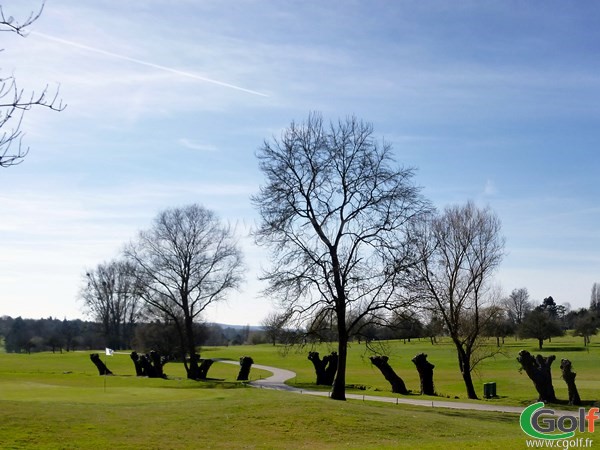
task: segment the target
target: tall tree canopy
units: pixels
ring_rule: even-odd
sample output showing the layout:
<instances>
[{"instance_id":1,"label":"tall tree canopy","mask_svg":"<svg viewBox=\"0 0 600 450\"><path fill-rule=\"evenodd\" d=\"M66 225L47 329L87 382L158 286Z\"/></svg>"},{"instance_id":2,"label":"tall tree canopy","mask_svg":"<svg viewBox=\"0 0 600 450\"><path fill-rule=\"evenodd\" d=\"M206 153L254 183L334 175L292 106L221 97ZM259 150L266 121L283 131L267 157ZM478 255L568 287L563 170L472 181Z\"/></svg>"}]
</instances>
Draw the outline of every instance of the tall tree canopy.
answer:
<instances>
[{"instance_id":1,"label":"tall tree canopy","mask_svg":"<svg viewBox=\"0 0 600 450\"><path fill-rule=\"evenodd\" d=\"M500 309L491 307L490 279L503 258L504 239L501 235L501 226L499 218L489 209L479 209L472 201L464 205L448 207L443 213L431 218L417 236L416 250L419 256L419 262L412 272L412 279L408 287L409 292L423 303L424 307L443 320L446 329L456 347L459 365L469 398L476 399L471 373L476 364L486 355L477 353L481 348L480 339L487 323L495 319Z\"/></svg>"},{"instance_id":2,"label":"tall tree canopy","mask_svg":"<svg viewBox=\"0 0 600 450\"><path fill-rule=\"evenodd\" d=\"M130 348L133 331L133 327L140 315L140 304L139 300L140 290L135 273L135 267L126 261L115 260L108 263L99 264L96 268L86 271L84 283L80 296L88 313L96 320L102 324L103 334L106 340L105 346L118 349Z\"/></svg>"},{"instance_id":3,"label":"tall tree canopy","mask_svg":"<svg viewBox=\"0 0 600 450\"><path fill-rule=\"evenodd\" d=\"M269 282L268 294L277 297L293 319L306 323L313 322L315 315L330 315L337 330L339 364L332 392L332 399L344 400L347 347L349 337L368 324L385 321L389 311L398 306L393 288L404 269L413 264L412 255L408 250L407 233L412 224L429 211L429 205L413 182L413 170L396 166L392 158L390 145L374 138L372 125L351 117L325 126L320 115L312 113L304 123L292 123L278 139L267 140L257 153L260 168L266 180L253 200L262 220L255 234L257 242L271 248L273 266L264 272L264 279Z\"/></svg>"},{"instance_id":4,"label":"tall tree canopy","mask_svg":"<svg viewBox=\"0 0 600 450\"><path fill-rule=\"evenodd\" d=\"M523 287L524 288L514 289L508 297L504 301L504 306L509 318L514 325L519 325L522 321L524 317L533 307L529 299L529 294L527 289Z\"/></svg>"},{"instance_id":5,"label":"tall tree canopy","mask_svg":"<svg viewBox=\"0 0 600 450\"><path fill-rule=\"evenodd\" d=\"M195 204L182 208L169 209L160 213L149 230L140 232L137 240L128 246L125 253L128 258L136 267L136 273L141 289L141 297L157 315L170 319L177 329L180 339L182 352L188 355L185 365L188 378L195 379L200 378L198 360L196 352L197 339L194 323L208 306L225 298L226 294L240 285L243 277L242 255L233 232L230 227L223 225L213 212Z\"/></svg>"},{"instance_id":6,"label":"tall tree canopy","mask_svg":"<svg viewBox=\"0 0 600 450\"><path fill-rule=\"evenodd\" d=\"M526 314L518 330L518 333L521 338L534 338L538 340L539 350L542 350L544 340L550 339L556 336L561 336L565 333L556 319L548 310L541 307L536 307L534 310Z\"/></svg>"}]
</instances>

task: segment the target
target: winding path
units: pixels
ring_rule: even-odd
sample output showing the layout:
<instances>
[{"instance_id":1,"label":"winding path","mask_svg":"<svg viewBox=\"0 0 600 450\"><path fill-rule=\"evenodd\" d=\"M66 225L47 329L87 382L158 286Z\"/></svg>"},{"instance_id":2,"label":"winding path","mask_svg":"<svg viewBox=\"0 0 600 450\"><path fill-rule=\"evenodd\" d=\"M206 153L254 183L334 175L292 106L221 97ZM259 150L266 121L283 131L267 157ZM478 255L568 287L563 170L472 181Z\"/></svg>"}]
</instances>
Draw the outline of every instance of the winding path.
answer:
<instances>
[{"instance_id":1,"label":"winding path","mask_svg":"<svg viewBox=\"0 0 600 450\"><path fill-rule=\"evenodd\" d=\"M507 413L521 414L524 408L520 407L480 403L471 403L421 400L397 397L389 397L354 394L346 394L347 399L384 402L386 403L405 404L434 408L443 408L467 410L488 411ZM268 371L273 374L269 377L249 382L252 387L278 390L325 397L329 396L330 392L300 389L285 384L286 381L295 377L296 373L292 371L264 365L254 364L252 367ZM573 411L565 411L555 410L555 416L572 415L577 413ZM215 362L219 362L238 365L240 364L236 361L215 359Z\"/></svg>"}]
</instances>

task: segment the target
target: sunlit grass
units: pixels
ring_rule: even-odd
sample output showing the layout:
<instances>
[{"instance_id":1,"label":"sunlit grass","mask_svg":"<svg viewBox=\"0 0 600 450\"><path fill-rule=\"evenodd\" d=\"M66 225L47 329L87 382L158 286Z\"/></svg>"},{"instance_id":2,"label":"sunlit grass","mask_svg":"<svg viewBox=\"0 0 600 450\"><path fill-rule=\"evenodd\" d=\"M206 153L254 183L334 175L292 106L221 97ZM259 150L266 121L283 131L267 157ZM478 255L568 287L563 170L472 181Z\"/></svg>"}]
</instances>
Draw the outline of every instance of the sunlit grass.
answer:
<instances>
[{"instance_id":1,"label":"sunlit grass","mask_svg":"<svg viewBox=\"0 0 600 450\"><path fill-rule=\"evenodd\" d=\"M556 355L556 360L552 367L553 381L558 399L568 399L567 386L561 378L560 363L561 358L570 359L577 374L576 382L583 401L594 402L600 400L600 378L597 374L600 357L600 344L595 342L583 348L581 338L566 336L553 339L540 353L537 349L537 341L508 338L498 354L481 362L474 372L473 378L476 391L482 399L483 393L483 383L496 381L498 398L481 401L516 406L524 406L530 404L538 398L530 379L522 372L516 358L519 351L524 348L533 354ZM414 394L419 394L419 376L411 359L418 353L426 353L430 362L435 365L434 378L436 392L445 399L467 401L465 387L458 366L455 348L449 339L441 339L433 346L427 338L404 343L400 341L384 342L377 350L390 356L390 364ZM297 377L288 383L303 388L314 386L315 376L312 364L306 357L311 347L286 349L280 346L261 345L255 346L204 348L204 356L209 357L214 354L231 356L242 353L249 353L257 363L285 368L297 372ZM349 389L349 392L366 393L373 395L391 395L390 385L370 362L368 356L372 354L362 345L355 343L350 346L347 374L347 385L366 386L367 391ZM321 344L315 347L322 355L336 349L334 345ZM490 350L496 350L495 340L490 340Z\"/></svg>"},{"instance_id":2,"label":"sunlit grass","mask_svg":"<svg viewBox=\"0 0 600 450\"><path fill-rule=\"evenodd\" d=\"M0 353L0 448L115 448L311 448L525 448L525 437L514 414L437 409L359 401L337 402L326 398L250 388L235 380L239 366L215 363L209 372L212 381L200 382L187 380L181 363L169 363L164 368L170 379L135 378L133 364L126 353L103 358L116 376L100 377L89 359L89 352L21 355ZM387 349L392 365L414 391L418 390L418 376L410 358L424 350L435 365L436 388L445 395L465 397L452 346L447 341L434 346L424 340L410 343L394 342ZM481 401L524 405L535 398L533 387L525 374L519 374L516 353L521 348L534 349L534 341L506 342L506 355L484 362L476 381L479 392L484 381L493 380L498 383L499 399ZM309 388L315 380L312 365L306 358L307 348L283 354L281 346L262 345L202 349L202 357L238 359L242 355L252 356L256 363L291 369L299 374L293 382ZM567 357L573 361L581 394L584 399L598 398L599 388L596 374L599 348L594 345L581 351L570 337L551 343L557 358ZM389 386L377 369L371 367L363 346L353 344L350 350L348 383L367 385L368 394L391 395ZM567 398L557 362L554 369L555 385L559 398ZM251 378L265 377L269 373L252 368ZM327 346L318 348L325 353Z\"/></svg>"},{"instance_id":3,"label":"sunlit grass","mask_svg":"<svg viewBox=\"0 0 600 450\"><path fill-rule=\"evenodd\" d=\"M519 430L516 416L472 412L423 410L413 407L383 405L357 402L341 403L322 398L254 389L222 390L185 391L187 398L174 398L170 401L123 402L112 396L108 402L104 393L94 391L86 401L67 400L63 401L0 401L0 435L5 448L278 448L500 448L517 448L525 441ZM156 393L150 389L144 393L151 397Z\"/></svg>"}]
</instances>

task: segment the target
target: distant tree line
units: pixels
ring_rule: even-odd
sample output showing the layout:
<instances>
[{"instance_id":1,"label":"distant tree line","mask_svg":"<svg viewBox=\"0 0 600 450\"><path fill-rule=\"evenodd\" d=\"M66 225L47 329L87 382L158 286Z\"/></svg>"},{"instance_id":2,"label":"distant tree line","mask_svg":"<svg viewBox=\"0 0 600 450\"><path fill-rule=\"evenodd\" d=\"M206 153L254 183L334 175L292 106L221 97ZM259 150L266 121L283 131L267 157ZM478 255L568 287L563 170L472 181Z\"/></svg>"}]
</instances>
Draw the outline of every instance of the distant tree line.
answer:
<instances>
[{"instance_id":1,"label":"distant tree line","mask_svg":"<svg viewBox=\"0 0 600 450\"><path fill-rule=\"evenodd\" d=\"M584 346L589 344L592 336L596 335L600 326L600 284L595 283L589 308L571 310L569 304L557 304L551 295L537 305L529 299L527 288L514 289L508 297L502 299L486 313L490 318L484 325L481 336L495 339L499 348L507 337L518 339L536 339L541 350L545 341L550 341L554 337L563 336L569 329L573 335L582 337ZM421 312L406 312L396 315L387 325L368 324L351 338L358 342L366 341L399 340L409 342L413 339L429 339L433 345L437 342L437 338L449 335L447 327L442 319L434 315L427 316ZM335 323L331 318L316 316L306 329L292 330L286 329L285 317L271 312L261 323L267 341L273 344L336 342Z\"/></svg>"},{"instance_id":2,"label":"distant tree line","mask_svg":"<svg viewBox=\"0 0 600 450\"><path fill-rule=\"evenodd\" d=\"M11 353L28 353L46 351L58 352L88 349L96 349L104 347L105 342L101 332L101 327L97 323L79 320L61 320L51 317L44 319L24 319L20 317L14 318L4 315L0 320L0 337L3 341L5 350Z\"/></svg>"},{"instance_id":3,"label":"distant tree line","mask_svg":"<svg viewBox=\"0 0 600 450\"><path fill-rule=\"evenodd\" d=\"M132 324L117 342L106 333L106 324L102 322L51 318L39 319L27 319L4 316L0 318L0 336L6 352L17 353L27 353L45 351L57 352L98 349L108 347L115 349L133 349L146 352L154 349L164 354L181 356L182 352L175 327L167 321L149 321ZM505 299L483 331L485 337L494 338L499 346L509 337L537 339L541 349L544 342L571 330L574 336L582 336L584 345L589 344L592 336L597 334L600 323L600 303L593 297L589 307L571 311L568 305L557 305L552 297L546 297L538 306L531 302L526 288L516 289ZM318 318L306 329L295 329L287 328L285 317L272 312L262 322L260 327L235 327L209 323L195 323L195 334L198 346L219 346L268 343L272 344L315 343L336 342L335 324ZM435 316L427 318L414 313L399 314L386 326L370 324L362 328L360 333L353 336L353 340L358 342L369 341L427 339L434 345L438 338L449 335L442 320Z\"/></svg>"},{"instance_id":4,"label":"distant tree line","mask_svg":"<svg viewBox=\"0 0 600 450\"><path fill-rule=\"evenodd\" d=\"M63 353L78 350L96 350L108 347L115 349L133 349L143 352L155 350L165 354L181 357L183 353L173 325L157 321L133 324L120 346L111 346L111 341L105 336L103 323L90 321L49 318L41 319L14 318L3 315L0 319L0 340L6 352L15 353L32 353L46 351ZM260 344L268 342L267 332L257 327L236 327L210 323L200 323L196 326L197 345L220 346L251 344Z\"/></svg>"}]
</instances>

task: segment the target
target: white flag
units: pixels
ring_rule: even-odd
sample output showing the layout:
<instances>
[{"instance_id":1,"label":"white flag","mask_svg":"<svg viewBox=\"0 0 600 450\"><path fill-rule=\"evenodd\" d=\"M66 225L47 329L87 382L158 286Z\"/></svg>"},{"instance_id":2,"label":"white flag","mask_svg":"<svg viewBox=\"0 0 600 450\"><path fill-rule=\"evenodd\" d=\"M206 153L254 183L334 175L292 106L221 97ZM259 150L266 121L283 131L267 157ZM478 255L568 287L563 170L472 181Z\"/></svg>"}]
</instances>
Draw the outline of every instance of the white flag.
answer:
<instances>
[{"instance_id":1,"label":"white flag","mask_svg":"<svg viewBox=\"0 0 600 450\"><path fill-rule=\"evenodd\" d=\"M107 356L113 356L114 351L112 349L108 348L106 348L105 351Z\"/></svg>"}]
</instances>

